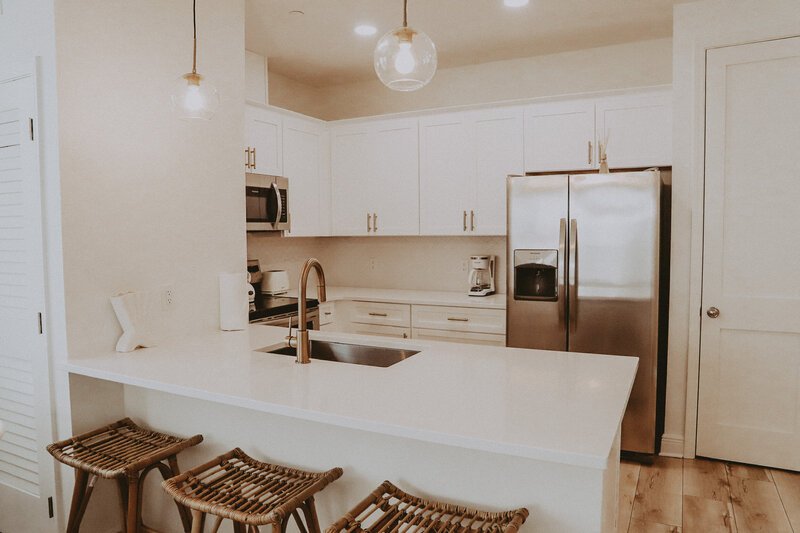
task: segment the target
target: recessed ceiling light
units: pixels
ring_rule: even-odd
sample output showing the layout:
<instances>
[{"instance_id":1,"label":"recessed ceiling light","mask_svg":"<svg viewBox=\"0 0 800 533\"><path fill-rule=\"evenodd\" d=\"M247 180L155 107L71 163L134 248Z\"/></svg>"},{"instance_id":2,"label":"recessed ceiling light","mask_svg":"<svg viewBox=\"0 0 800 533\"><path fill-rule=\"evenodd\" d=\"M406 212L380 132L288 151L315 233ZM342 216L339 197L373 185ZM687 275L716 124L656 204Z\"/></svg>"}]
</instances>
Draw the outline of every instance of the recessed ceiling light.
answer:
<instances>
[{"instance_id":1,"label":"recessed ceiling light","mask_svg":"<svg viewBox=\"0 0 800 533\"><path fill-rule=\"evenodd\" d=\"M509 7L521 7L527 5L529 2L529 0L504 0L504 5L508 6Z\"/></svg>"},{"instance_id":2,"label":"recessed ceiling light","mask_svg":"<svg viewBox=\"0 0 800 533\"><path fill-rule=\"evenodd\" d=\"M368 36L376 34L377 30L375 26L363 24L355 27L354 32L359 35Z\"/></svg>"}]
</instances>

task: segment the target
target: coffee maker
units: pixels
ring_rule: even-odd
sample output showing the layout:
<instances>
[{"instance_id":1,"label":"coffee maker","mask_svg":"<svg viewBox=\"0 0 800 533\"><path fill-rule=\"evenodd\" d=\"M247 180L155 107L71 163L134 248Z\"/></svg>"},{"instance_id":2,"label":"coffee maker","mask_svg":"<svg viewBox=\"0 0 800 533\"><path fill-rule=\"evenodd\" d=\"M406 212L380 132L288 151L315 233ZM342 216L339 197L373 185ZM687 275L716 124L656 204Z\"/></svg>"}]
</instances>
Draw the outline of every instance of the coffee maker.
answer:
<instances>
[{"instance_id":1,"label":"coffee maker","mask_svg":"<svg viewBox=\"0 0 800 533\"><path fill-rule=\"evenodd\" d=\"M495 292L495 260L494 256L480 255L470 257L469 287L468 296L486 296Z\"/></svg>"}]
</instances>

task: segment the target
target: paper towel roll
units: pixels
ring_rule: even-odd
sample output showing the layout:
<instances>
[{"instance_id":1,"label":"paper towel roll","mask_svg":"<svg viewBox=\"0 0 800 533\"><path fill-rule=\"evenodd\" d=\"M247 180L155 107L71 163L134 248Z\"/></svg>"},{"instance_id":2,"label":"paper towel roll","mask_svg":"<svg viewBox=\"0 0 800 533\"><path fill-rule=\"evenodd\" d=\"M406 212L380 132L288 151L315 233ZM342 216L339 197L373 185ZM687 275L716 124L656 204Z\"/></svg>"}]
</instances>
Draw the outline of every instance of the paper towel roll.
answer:
<instances>
[{"instance_id":1,"label":"paper towel roll","mask_svg":"<svg viewBox=\"0 0 800 533\"><path fill-rule=\"evenodd\" d=\"M220 297L220 330L242 330L246 328L249 320L249 315L247 289L246 272L240 273L222 273L219 275Z\"/></svg>"}]
</instances>

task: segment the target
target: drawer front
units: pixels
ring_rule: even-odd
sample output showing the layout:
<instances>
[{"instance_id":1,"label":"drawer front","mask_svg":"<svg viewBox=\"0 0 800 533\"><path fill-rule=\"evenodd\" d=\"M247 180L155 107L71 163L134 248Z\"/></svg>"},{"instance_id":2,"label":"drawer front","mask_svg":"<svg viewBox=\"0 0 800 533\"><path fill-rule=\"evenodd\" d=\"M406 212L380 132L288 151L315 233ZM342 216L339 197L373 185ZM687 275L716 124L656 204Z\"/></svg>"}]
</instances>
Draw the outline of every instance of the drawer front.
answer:
<instances>
[{"instance_id":1,"label":"drawer front","mask_svg":"<svg viewBox=\"0 0 800 533\"><path fill-rule=\"evenodd\" d=\"M406 304L399 304L368 302L355 301L351 310L351 322L355 323L405 327L410 327L411 323L411 306Z\"/></svg>"},{"instance_id":2,"label":"drawer front","mask_svg":"<svg viewBox=\"0 0 800 533\"><path fill-rule=\"evenodd\" d=\"M388 326L369 324L364 324L354 323L351 327L351 332L356 334L389 337L406 339L411 337L411 329L407 327Z\"/></svg>"},{"instance_id":3,"label":"drawer front","mask_svg":"<svg viewBox=\"0 0 800 533\"><path fill-rule=\"evenodd\" d=\"M334 322L335 314L335 306L333 302L319 303L319 310L320 326L326 325L330 324Z\"/></svg>"},{"instance_id":4,"label":"drawer front","mask_svg":"<svg viewBox=\"0 0 800 533\"><path fill-rule=\"evenodd\" d=\"M481 345L494 346L505 346L505 335L499 334L476 333L468 332L459 332L418 328L414 328L412 334L412 338L416 339L460 343Z\"/></svg>"},{"instance_id":5,"label":"drawer front","mask_svg":"<svg viewBox=\"0 0 800 533\"><path fill-rule=\"evenodd\" d=\"M416 328L494 334L505 335L505 310L499 309L488 309L418 305L414 305L412 312L412 326Z\"/></svg>"}]
</instances>

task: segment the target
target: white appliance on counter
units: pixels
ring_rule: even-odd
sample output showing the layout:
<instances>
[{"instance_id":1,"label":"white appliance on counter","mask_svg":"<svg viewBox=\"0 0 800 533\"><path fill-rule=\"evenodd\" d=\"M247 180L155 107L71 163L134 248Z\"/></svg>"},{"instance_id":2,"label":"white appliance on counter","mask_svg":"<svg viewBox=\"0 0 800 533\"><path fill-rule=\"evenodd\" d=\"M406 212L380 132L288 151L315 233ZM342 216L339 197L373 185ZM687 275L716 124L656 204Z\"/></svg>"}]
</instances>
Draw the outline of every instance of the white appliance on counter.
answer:
<instances>
[{"instance_id":1,"label":"white appliance on counter","mask_svg":"<svg viewBox=\"0 0 800 533\"><path fill-rule=\"evenodd\" d=\"M289 289L289 280L287 272L284 270L268 270L262 271L261 286L261 293L268 295L278 295L285 294Z\"/></svg>"},{"instance_id":2,"label":"white appliance on counter","mask_svg":"<svg viewBox=\"0 0 800 533\"><path fill-rule=\"evenodd\" d=\"M495 257L487 255L470 256L469 290L467 295L471 296L486 296L495 292Z\"/></svg>"}]
</instances>

